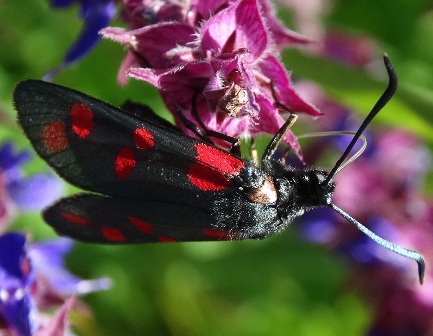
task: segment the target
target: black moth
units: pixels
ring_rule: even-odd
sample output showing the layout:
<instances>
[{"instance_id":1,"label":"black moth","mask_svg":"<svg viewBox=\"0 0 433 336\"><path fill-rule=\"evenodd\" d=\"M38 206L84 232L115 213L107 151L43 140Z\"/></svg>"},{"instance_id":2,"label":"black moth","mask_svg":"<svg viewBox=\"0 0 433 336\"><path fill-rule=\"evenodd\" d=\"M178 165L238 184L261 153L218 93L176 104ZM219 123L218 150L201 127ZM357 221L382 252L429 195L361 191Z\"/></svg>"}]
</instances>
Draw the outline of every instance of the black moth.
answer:
<instances>
[{"instance_id":1,"label":"black moth","mask_svg":"<svg viewBox=\"0 0 433 336\"><path fill-rule=\"evenodd\" d=\"M117 244L157 242L258 239L279 233L297 217L310 209L321 206L331 207L375 241L394 252L416 260L418 264L420 281L422 282L424 271L424 258L418 253L393 244L379 237L333 204L331 199L336 185L332 179L369 123L396 91L397 79L390 60L385 56L385 63L390 79L389 85L353 138L352 142L330 172L317 169L300 170L284 165L274 158L274 152L297 116L292 114L269 144L259 164L223 150L211 144L185 135L141 105L131 104L125 109L119 109L106 103L74 90L42 81L30 80L19 83L14 93L14 100L19 122L39 155L67 181L85 190L89 191L61 199L44 211L43 218L60 234L87 242Z\"/></svg>"}]
</instances>

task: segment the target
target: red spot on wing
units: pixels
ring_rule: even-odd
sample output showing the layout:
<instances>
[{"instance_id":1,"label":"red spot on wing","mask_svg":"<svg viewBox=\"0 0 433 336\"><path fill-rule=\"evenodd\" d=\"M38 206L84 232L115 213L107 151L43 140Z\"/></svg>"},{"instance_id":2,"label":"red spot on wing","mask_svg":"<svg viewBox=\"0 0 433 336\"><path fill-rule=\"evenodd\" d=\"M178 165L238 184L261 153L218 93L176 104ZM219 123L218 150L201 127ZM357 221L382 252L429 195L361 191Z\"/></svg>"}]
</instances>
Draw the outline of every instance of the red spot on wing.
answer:
<instances>
[{"instance_id":1,"label":"red spot on wing","mask_svg":"<svg viewBox=\"0 0 433 336\"><path fill-rule=\"evenodd\" d=\"M141 149L145 149L152 148L154 145L154 136L148 131L143 128L137 128L133 133L133 141L137 148Z\"/></svg>"},{"instance_id":2,"label":"red spot on wing","mask_svg":"<svg viewBox=\"0 0 433 336\"><path fill-rule=\"evenodd\" d=\"M240 159L222 150L205 144L196 144L197 155L196 157L197 163L191 165L188 172L188 178L198 188L205 191L217 191L226 189L232 185L231 176L238 174L244 165L244 162Z\"/></svg>"},{"instance_id":3,"label":"red spot on wing","mask_svg":"<svg viewBox=\"0 0 433 336\"><path fill-rule=\"evenodd\" d=\"M204 234L211 237L215 238L219 240L231 240L233 239L231 235L228 232L216 229L203 229L202 232Z\"/></svg>"},{"instance_id":4,"label":"red spot on wing","mask_svg":"<svg viewBox=\"0 0 433 336\"><path fill-rule=\"evenodd\" d=\"M208 166L212 167L213 170L216 170L225 175L237 175L244 166L244 162L240 159L232 155L227 152L211 146L204 144L200 143L195 145L197 152L196 158L198 162Z\"/></svg>"},{"instance_id":5,"label":"red spot on wing","mask_svg":"<svg viewBox=\"0 0 433 336\"><path fill-rule=\"evenodd\" d=\"M136 228L144 233L148 234L152 234L153 232L153 230L152 225L151 225L144 221L134 217L130 216L129 215L128 219Z\"/></svg>"},{"instance_id":6,"label":"red spot on wing","mask_svg":"<svg viewBox=\"0 0 433 336\"><path fill-rule=\"evenodd\" d=\"M66 136L66 127L64 123L60 122L55 122L45 125L40 137L45 148L47 150L50 152L59 152L66 149L69 145L69 141Z\"/></svg>"},{"instance_id":7,"label":"red spot on wing","mask_svg":"<svg viewBox=\"0 0 433 336\"><path fill-rule=\"evenodd\" d=\"M60 215L67 220L75 224L82 225L90 225L90 223L87 219L72 213L63 211L64 212L60 212Z\"/></svg>"},{"instance_id":8,"label":"red spot on wing","mask_svg":"<svg viewBox=\"0 0 433 336\"><path fill-rule=\"evenodd\" d=\"M69 115L71 122L72 131L80 138L85 138L89 135L93 128L93 112L87 105L80 103L74 103L71 107L70 112L69 110Z\"/></svg>"},{"instance_id":9,"label":"red spot on wing","mask_svg":"<svg viewBox=\"0 0 433 336\"><path fill-rule=\"evenodd\" d=\"M115 164L115 173L116 177L120 180L126 180L129 176L134 168L136 164L136 160L133 152L130 148L124 147L119 151L119 152L116 157Z\"/></svg>"},{"instance_id":10,"label":"red spot on wing","mask_svg":"<svg viewBox=\"0 0 433 336\"><path fill-rule=\"evenodd\" d=\"M165 243L176 242L176 240L170 237L164 236L158 236L157 239L161 242Z\"/></svg>"},{"instance_id":11,"label":"red spot on wing","mask_svg":"<svg viewBox=\"0 0 433 336\"><path fill-rule=\"evenodd\" d=\"M103 227L101 227L100 230L104 237L108 240L114 242L121 242L125 241L125 238L121 231L115 228Z\"/></svg>"},{"instance_id":12,"label":"red spot on wing","mask_svg":"<svg viewBox=\"0 0 433 336\"><path fill-rule=\"evenodd\" d=\"M226 189L232 185L232 181L226 178L218 172L211 169L201 164L192 164L190 167L187 175L190 181L197 187L202 190L207 191L217 191Z\"/></svg>"}]
</instances>

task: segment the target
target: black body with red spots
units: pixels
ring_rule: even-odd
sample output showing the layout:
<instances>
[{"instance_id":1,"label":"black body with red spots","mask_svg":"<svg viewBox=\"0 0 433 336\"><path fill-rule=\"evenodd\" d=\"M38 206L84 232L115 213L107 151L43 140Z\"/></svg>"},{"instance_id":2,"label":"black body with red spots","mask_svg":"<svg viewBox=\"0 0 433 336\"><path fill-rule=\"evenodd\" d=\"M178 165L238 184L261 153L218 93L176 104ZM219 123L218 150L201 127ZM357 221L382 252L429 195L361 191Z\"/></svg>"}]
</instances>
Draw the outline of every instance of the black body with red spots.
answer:
<instances>
[{"instance_id":1,"label":"black body with red spots","mask_svg":"<svg viewBox=\"0 0 433 336\"><path fill-rule=\"evenodd\" d=\"M82 93L60 86L40 81L31 80L19 83L14 93L15 106L18 112L19 122L39 155L66 180L88 192L61 199L44 211L44 218L59 234L85 241L105 243L129 243L248 239L259 239L282 231L293 219L314 206L327 205L334 190L333 182L323 185L325 173L317 170L297 170L284 166L271 158L264 158L260 166L250 161L209 144L187 136L157 116L148 107L128 102L122 110Z\"/></svg>"}]
</instances>

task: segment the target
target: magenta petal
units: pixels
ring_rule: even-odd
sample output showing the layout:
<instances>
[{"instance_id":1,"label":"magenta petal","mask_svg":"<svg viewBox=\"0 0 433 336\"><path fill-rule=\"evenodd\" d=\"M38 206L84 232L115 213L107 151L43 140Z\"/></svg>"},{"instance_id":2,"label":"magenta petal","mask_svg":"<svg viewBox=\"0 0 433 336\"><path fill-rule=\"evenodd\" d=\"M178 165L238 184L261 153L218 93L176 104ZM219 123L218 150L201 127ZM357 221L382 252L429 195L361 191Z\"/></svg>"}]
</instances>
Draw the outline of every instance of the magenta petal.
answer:
<instances>
[{"instance_id":1,"label":"magenta petal","mask_svg":"<svg viewBox=\"0 0 433 336\"><path fill-rule=\"evenodd\" d=\"M252 124L251 119L248 115L243 117L233 118L225 118L224 122L221 125L222 131L230 136L235 137L248 138L254 132L251 130Z\"/></svg>"},{"instance_id":2,"label":"magenta petal","mask_svg":"<svg viewBox=\"0 0 433 336\"><path fill-rule=\"evenodd\" d=\"M302 45L307 44L315 42L314 41L300 34L286 28L277 17L274 10L271 5L267 0L258 0L260 7L261 11L266 19L267 28L270 30L270 34L275 41L278 46L285 46Z\"/></svg>"},{"instance_id":3,"label":"magenta petal","mask_svg":"<svg viewBox=\"0 0 433 336\"><path fill-rule=\"evenodd\" d=\"M193 28L185 24L176 22L164 22L134 30L127 31L121 28L107 28L100 31L104 37L109 38L122 44L131 46L145 61L149 67L156 68L166 68L174 63L170 57L170 51L180 46L184 46L193 41L195 37Z\"/></svg>"},{"instance_id":4,"label":"magenta petal","mask_svg":"<svg viewBox=\"0 0 433 336\"><path fill-rule=\"evenodd\" d=\"M214 54L236 51L238 49L245 48L257 58L268 48L269 40L262 18L257 7L257 2L254 0L238 1L209 19L202 28L200 40L203 49L208 50Z\"/></svg>"},{"instance_id":5,"label":"magenta petal","mask_svg":"<svg viewBox=\"0 0 433 336\"><path fill-rule=\"evenodd\" d=\"M191 105L193 92L195 88L200 89L201 90L206 84L213 73L213 70L209 63L205 61L200 61L198 62L191 62L184 65L166 70L156 70L145 68L134 68L128 71L128 75L135 78L146 81L153 85L160 90L163 97L172 108L174 103L182 107Z\"/></svg>"},{"instance_id":6,"label":"magenta petal","mask_svg":"<svg viewBox=\"0 0 433 336\"><path fill-rule=\"evenodd\" d=\"M269 47L270 39L263 19L259 11L257 1L255 0L241 0L236 10L236 35L235 50L241 48L245 48L258 59Z\"/></svg>"},{"instance_id":7,"label":"magenta petal","mask_svg":"<svg viewBox=\"0 0 433 336\"><path fill-rule=\"evenodd\" d=\"M149 83L159 89L160 89L159 80L160 77L167 73L167 71L161 70L155 70L148 68L131 68L126 72L128 76L141 80L145 81Z\"/></svg>"},{"instance_id":8,"label":"magenta petal","mask_svg":"<svg viewBox=\"0 0 433 336\"><path fill-rule=\"evenodd\" d=\"M134 54L130 51L128 51L123 61L122 62L118 72L117 79L118 83L122 86L126 85L127 80L128 78L127 73L136 63L136 59Z\"/></svg>"},{"instance_id":9,"label":"magenta petal","mask_svg":"<svg viewBox=\"0 0 433 336\"><path fill-rule=\"evenodd\" d=\"M263 133L276 134L281 127L285 121L277 111L273 105L270 101L263 97L260 96L256 98L261 110L260 115L261 120L260 125L260 129L258 129L256 133ZM286 133L284 140L287 144L289 144L293 151L294 151L301 161L303 161L302 151L299 143L296 137L291 130Z\"/></svg>"},{"instance_id":10,"label":"magenta petal","mask_svg":"<svg viewBox=\"0 0 433 336\"><path fill-rule=\"evenodd\" d=\"M201 46L203 50L210 51L213 55L221 52L226 44L234 33L236 29L235 13L236 7L233 5L228 8L220 12L216 15L212 17L206 22L202 28L200 35Z\"/></svg>"},{"instance_id":11,"label":"magenta petal","mask_svg":"<svg viewBox=\"0 0 433 336\"><path fill-rule=\"evenodd\" d=\"M215 72L206 85L202 92L210 108L211 112L222 112L229 115L238 117L246 113L254 117L258 116L259 111L258 107L255 103L254 95L252 93L255 83L251 67L252 60L250 58L251 54L245 51L237 53L224 54L217 58L211 60L212 66Z\"/></svg>"},{"instance_id":12,"label":"magenta petal","mask_svg":"<svg viewBox=\"0 0 433 336\"><path fill-rule=\"evenodd\" d=\"M323 115L318 109L304 101L295 91L289 79L289 76L279 60L272 56L267 56L259 65L262 72L273 84L276 92L277 92L280 102L290 108L295 113L301 112L316 116Z\"/></svg>"},{"instance_id":13,"label":"magenta petal","mask_svg":"<svg viewBox=\"0 0 433 336\"><path fill-rule=\"evenodd\" d=\"M108 38L121 44L124 44L131 43L131 36L130 31L124 28L116 27L107 27L105 28L100 30L99 32L104 38Z\"/></svg>"},{"instance_id":14,"label":"magenta petal","mask_svg":"<svg viewBox=\"0 0 433 336\"><path fill-rule=\"evenodd\" d=\"M222 82L223 75L219 70L209 81L207 85L203 90L203 94L206 100L211 111L216 111L219 103L227 90L226 84Z\"/></svg>"},{"instance_id":15,"label":"magenta petal","mask_svg":"<svg viewBox=\"0 0 433 336\"><path fill-rule=\"evenodd\" d=\"M197 0L199 1L194 1L195 3L192 7L191 9L196 11L198 17L202 19L208 19L212 14L213 13L217 13L229 6L230 0L211 0L203 1Z\"/></svg>"}]
</instances>

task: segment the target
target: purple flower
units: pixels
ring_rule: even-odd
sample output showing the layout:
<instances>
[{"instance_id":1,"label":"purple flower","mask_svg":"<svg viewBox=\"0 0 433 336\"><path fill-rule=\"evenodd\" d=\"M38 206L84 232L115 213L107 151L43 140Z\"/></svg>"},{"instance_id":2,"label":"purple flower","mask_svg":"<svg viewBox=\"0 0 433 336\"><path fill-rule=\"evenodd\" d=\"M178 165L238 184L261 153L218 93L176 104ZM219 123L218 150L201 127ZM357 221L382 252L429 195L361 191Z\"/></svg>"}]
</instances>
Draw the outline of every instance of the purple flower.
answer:
<instances>
[{"instance_id":1,"label":"purple flower","mask_svg":"<svg viewBox=\"0 0 433 336\"><path fill-rule=\"evenodd\" d=\"M103 278L95 280L83 280L72 275L63 268L63 257L72 247L71 241L63 239L41 243L26 245L26 239L24 235L17 233L6 233L0 237L0 330L21 335L31 335L46 328L57 328L57 334L64 334L59 331L65 328L64 318L72 303L68 302L51 322L43 322L40 315L40 310L50 308L63 302L71 295L81 295L93 291L106 289L110 287L110 279Z\"/></svg>"},{"instance_id":2,"label":"purple flower","mask_svg":"<svg viewBox=\"0 0 433 336\"><path fill-rule=\"evenodd\" d=\"M376 48L375 41L367 36L361 36L352 35L346 32L337 30L333 30L326 33L323 43L323 48L320 54L351 65L357 67L365 67L374 59Z\"/></svg>"},{"instance_id":3,"label":"purple flower","mask_svg":"<svg viewBox=\"0 0 433 336\"><path fill-rule=\"evenodd\" d=\"M4 143L0 148L0 230L1 232L10 221L17 209L24 211L40 210L51 203L63 193L63 185L59 179L55 176L50 174L37 174L30 176L26 176L22 173L21 166L31 159L30 152L24 151L16 154L12 143Z\"/></svg>"},{"instance_id":4,"label":"purple flower","mask_svg":"<svg viewBox=\"0 0 433 336\"><path fill-rule=\"evenodd\" d=\"M119 72L119 82L123 84L127 75L143 80L155 86L159 91L165 103L174 115L177 125L192 136L179 117L178 109L188 120L197 121L197 117L191 112L195 109L199 118L207 128L235 137L246 137L265 132L274 134L284 122L281 112L276 106L271 88L272 84L278 101L287 106L291 111L305 113L316 116L321 114L318 110L306 102L296 93L290 79L279 58L281 46L310 43L309 40L284 28L267 2L255 0L238 0L236 1L196 1L192 6L186 3L171 1L125 1L122 16L130 24L131 30L109 27L101 31L104 37L112 39L127 46L129 50ZM285 139L299 155L300 149L295 136L289 132Z\"/></svg>"},{"instance_id":5,"label":"purple flower","mask_svg":"<svg viewBox=\"0 0 433 336\"><path fill-rule=\"evenodd\" d=\"M20 335L32 335L38 328L39 321L36 307L29 293L31 284L34 280L34 276L28 268L28 262L25 251L25 237L17 233L8 233L0 237L0 314L3 320L7 330L14 330Z\"/></svg>"},{"instance_id":6,"label":"purple flower","mask_svg":"<svg viewBox=\"0 0 433 336\"><path fill-rule=\"evenodd\" d=\"M315 43L310 46L309 51L321 56L333 59L336 61L344 63L354 67L365 68L372 63L377 56L383 51L378 52L377 43L373 38L365 34L357 34L343 30L336 29L326 30L328 29L323 22L323 17L326 17L330 5L327 1L307 0L292 0L288 1L280 0L281 5L289 7L294 17L295 25L299 32L314 39Z\"/></svg>"},{"instance_id":7,"label":"purple flower","mask_svg":"<svg viewBox=\"0 0 433 336\"><path fill-rule=\"evenodd\" d=\"M62 298L73 295L83 295L95 291L109 288L111 284L109 279L105 278L94 280L84 280L71 274L65 269L63 260L66 254L69 253L73 246L73 241L66 238L62 238L53 240L30 244L28 248L28 255L36 272L36 276L41 278L48 282L49 286L42 292L38 292L39 304L47 302L46 297L51 299L55 296Z\"/></svg>"},{"instance_id":8,"label":"purple flower","mask_svg":"<svg viewBox=\"0 0 433 336\"><path fill-rule=\"evenodd\" d=\"M99 32L102 28L107 27L116 12L115 0L51 0L50 3L53 8L62 8L71 6L73 3L77 3L81 6L80 13L80 17L84 22L84 26L78 38L70 48L65 56L62 64L45 75L44 80L51 80L57 73L78 60L86 54L99 42L100 38Z\"/></svg>"}]
</instances>

